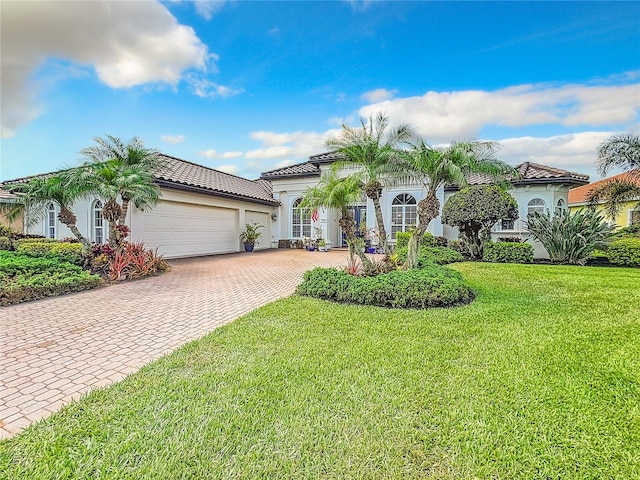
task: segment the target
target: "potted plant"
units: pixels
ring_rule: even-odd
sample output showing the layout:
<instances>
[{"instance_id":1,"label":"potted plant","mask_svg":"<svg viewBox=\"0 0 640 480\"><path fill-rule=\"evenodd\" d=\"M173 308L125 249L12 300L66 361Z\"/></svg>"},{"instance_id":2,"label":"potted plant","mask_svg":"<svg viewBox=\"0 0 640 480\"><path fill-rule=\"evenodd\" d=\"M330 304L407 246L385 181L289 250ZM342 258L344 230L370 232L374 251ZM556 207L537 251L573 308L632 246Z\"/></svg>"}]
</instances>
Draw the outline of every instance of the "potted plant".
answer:
<instances>
[{"instance_id":1,"label":"potted plant","mask_svg":"<svg viewBox=\"0 0 640 480\"><path fill-rule=\"evenodd\" d=\"M260 228L264 228L264 226L254 222L255 223L248 223L245 225L245 229L240 235L240 240L244 245L245 252L252 252L256 243L259 243L258 240L262 233L258 231Z\"/></svg>"},{"instance_id":2,"label":"potted plant","mask_svg":"<svg viewBox=\"0 0 640 480\"><path fill-rule=\"evenodd\" d=\"M318 251L323 252L324 252L328 251L328 247L325 240L321 238L321 239L318 240Z\"/></svg>"}]
</instances>

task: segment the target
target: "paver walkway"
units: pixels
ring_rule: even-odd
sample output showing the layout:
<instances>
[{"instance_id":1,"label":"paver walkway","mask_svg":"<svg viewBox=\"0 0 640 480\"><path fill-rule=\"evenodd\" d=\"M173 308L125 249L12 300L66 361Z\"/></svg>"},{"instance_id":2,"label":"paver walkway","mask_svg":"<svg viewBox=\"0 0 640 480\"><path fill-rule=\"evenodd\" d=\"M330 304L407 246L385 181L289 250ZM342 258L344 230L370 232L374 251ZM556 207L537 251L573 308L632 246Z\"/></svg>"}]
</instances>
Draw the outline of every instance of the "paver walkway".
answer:
<instances>
[{"instance_id":1,"label":"paver walkway","mask_svg":"<svg viewBox=\"0 0 640 480\"><path fill-rule=\"evenodd\" d=\"M0 308L0 438L7 438L96 387L102 387L118 381L148 363L260 306L290 294L301 281L303 273L314 266L345 265L346 251L331 251L324 253L282 249L169 261L173 268L171 272L162 276L34 302Z\"/></svg>"}]
</instances>

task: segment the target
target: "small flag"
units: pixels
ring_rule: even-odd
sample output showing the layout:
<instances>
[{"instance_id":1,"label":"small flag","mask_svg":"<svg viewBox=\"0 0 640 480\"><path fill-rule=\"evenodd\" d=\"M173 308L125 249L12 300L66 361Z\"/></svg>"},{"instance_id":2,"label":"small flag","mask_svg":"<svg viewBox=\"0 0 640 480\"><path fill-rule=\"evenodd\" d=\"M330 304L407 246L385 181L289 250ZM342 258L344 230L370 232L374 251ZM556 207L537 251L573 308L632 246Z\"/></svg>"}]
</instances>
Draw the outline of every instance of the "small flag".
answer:
<instances>
[{"instance_id":1,"label":"small flag","mask_svg":"<svg viewBox=\"0 0 640 480\"><path fill-rule=\"evenodd\" d=\"M317 222L319 218L318 210L316 209L314 209L311 216L311 220L314 222Z\"/></svg>"}]
</instances>

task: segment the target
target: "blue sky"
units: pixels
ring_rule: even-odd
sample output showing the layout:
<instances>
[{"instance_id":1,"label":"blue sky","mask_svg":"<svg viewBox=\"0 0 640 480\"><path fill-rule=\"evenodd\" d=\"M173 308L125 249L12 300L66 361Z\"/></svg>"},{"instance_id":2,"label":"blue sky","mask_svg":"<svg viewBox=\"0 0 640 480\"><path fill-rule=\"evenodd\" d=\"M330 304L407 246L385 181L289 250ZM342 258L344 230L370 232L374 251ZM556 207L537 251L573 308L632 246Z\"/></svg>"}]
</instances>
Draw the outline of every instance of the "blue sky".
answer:
<instances>
[{"instance_id":1,"label":"blue sky","mask_svg":"<svg viewBox=\"0 0 640 480\"><path fill-rule=\"evenodd\" d=\"M109 134L125 139L137 136L164 153L254 179L260 172L307 160L308 156L325 150L324 141L338 134L341 122L352 125L378 111L386 111L393 123L411 123L431 145L472 138L500 141L499 157L512 165L530 161L590 174L595 180L594 148L611 133L640 130L640 2L207 2L167 1L17 2L2 0L1 160L0 181L80 164L79 150L92 144L92 138Z\"/></svg>"}]
</instances>

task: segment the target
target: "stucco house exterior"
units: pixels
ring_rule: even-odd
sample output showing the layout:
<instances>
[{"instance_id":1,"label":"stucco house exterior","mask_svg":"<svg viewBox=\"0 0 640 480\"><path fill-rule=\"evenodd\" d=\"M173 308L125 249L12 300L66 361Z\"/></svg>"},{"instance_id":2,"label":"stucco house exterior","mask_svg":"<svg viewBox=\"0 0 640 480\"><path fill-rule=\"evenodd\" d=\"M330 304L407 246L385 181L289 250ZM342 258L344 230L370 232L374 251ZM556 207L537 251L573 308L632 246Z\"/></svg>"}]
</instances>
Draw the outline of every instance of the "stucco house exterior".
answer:
<instances>
[{"instance_id":1,"label":"stucco house exterior","mask_svg":"<svg viewBox=\"0 0 640 480\"><path fill-rule=\"evenodd\" d=\"M338 224L340 212L321 209L315 212L299 206L306 189L315 185L340 157L336 152L310 156L309 161L262 173L258 180L250 180L177 158L164 155L171 165L167 172L155 178L160 188L161 200L151 211L143 212L131 205L126 222L131 229L130 240L143 240L148 247L157 248L167 258L208 255L241 251L239 236L245 224L255 222L264 226L257 249L275 248L289 240L307 237L324 238L332 246L342 246L345 240ZM549 212L567 208L569 189L588 184L588 176L564 170L526 162L516 167L521 176L511 182L511 192L519 204L520 216L518 220L497 225L492 233L494 239L501 236L519 236L527 239L526 216L536 211ZM386 229L393 245L396 232L408 231L415 226L417 203L426 194L421 184L405 184L384 189L381 200ZM104 199L93 197L76 202L72 209L76 215L78 229L95 243L108 241L108 229L101 212ZM57 220L57 207L52 202L40 223L26 227L28 232L59 239L72 236L71 232ZM351 207L357 226L364 231L375 227L375 216L372 202L363 196L362 200ZM431 234L452 239L457 238L457 230L442 224L438 216L428 227ZM456 185L448 185L437 193L441 205L459 190ZM471 185L489 184L491 179L475 174L468 179ZM338 176L345 176L354 172L356 167L341 167ZM537 256L544 257L546 253L541 245L534 243ZM3 182L7 185L29 181L30 177Z\"/></svg>"},{"instance_id":2,"label":"stucco house exterior","mask_svg":"<svg viewBox=\"0 0 640 480\"><path fill-rule=\"evenodd\" d=\"M143 240L148 247L155 248L166 258L171 258L228 253L240 251L241 247L239 236L246 223L256 222L263 225L262 236L255 249L272 247L273 216L277 212L278 202L271 194L269 182L258 180L254 181L232 175L187 161L164 155L169 161L170 167L165 174L155 177L160 189L161 199L152 211L142 212L131 205L125 222L131 230L130 239L136 241ZM105 242L108 238L108 224L102 217L103 198L92 197L77 201L72 208L77 217L77 226L81 233L97 243ZM59 239L73 236L66 226L57 220L58 207L52 202L42 221L35 225L27 227L28 232ZM28 181L32 176L4 182L9 185Z\"/></svg>"},{"instance_id":3,"label":"stucco house exterior","mask_svg":"<svg viewBox=\"0 0 640 480\"><path fill-rule=\"evenodd\" d=\"M9 227L17 232L24 232L24 219L21 218L11 221L0 211L0 224ZM0 188L0 203L6 203L15 199L15 195L11 194L11 193L4 189Z\"/></svg>"},{"instance_id":4,"label":"stucco house exterior","mask_svg":"<svg viewBox=\"0 0 640 480\"><path fill-rule=\"evenodd\" d=\"M300 209L299 204L306 188L315 185L330 168L331 164L341 159L337 153L324 153L310 157L310 161L262 173L261 179L270 181L274 198L280 202L278 217L275 227L277 238L292 239L319 234L334 245L342 245L343 236L338 225L339 213L320 209L315 221L308 209ZM517 200L520 212L518 220L495 225L492 235L494 239L503 236L518 236L524 239L530 237L526 228L526 215L536 212L549 212L568 209L568 193L571 188L588 183L588 176L577 173L533 163L526 162L515 167L520 177L512 182L510 192ZM417 203L426 193L420 183L384 188L381 200L382 209L390 244L395 243L395 232L407 231L415 226ZM375 227L375 216L372 202L364 197L362 201L353 207L354 216L357 226L364 225L368 228ZM429 233L455 240L458 235L457 229L441 224L439 216L429 225ZM447 185L438 194L441 205L460 189L455 185ZM468 178L469 185L479 185L491 183L491 178L481 175L473 175ZM540 243L534 242L536 257L545 257L546 253ZM353 170L349 168L340 168L338 176L346 176Z\"/></svg>"},{"instance_id":5,"label":"stucco house exterior","mask_svg":"<svg viewBox=\"0 0 640 480\"><path fill-rule=\"evenodd\" d=\"M630 176L628 172L621 174L578 187L574 188L570 190L568 199L569 203L569 207L571 211L576 211L587 206L587 196L592 189L612 180L629 180L637 182L640 186L640 182L636 177ZM618 215L614 218L607 216L608 221L616 225L617 228L627 227L634 223L640 223L640 197L633 199L624 203ZM602 205L598 205L597 209L602 211Z\"/></svg>"}]
</instances>

